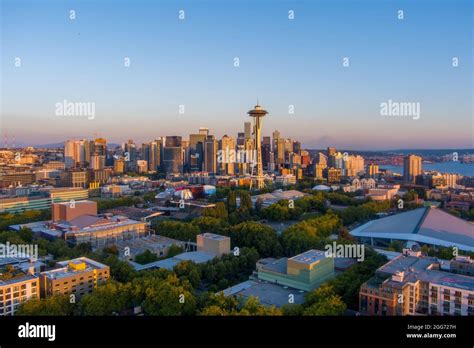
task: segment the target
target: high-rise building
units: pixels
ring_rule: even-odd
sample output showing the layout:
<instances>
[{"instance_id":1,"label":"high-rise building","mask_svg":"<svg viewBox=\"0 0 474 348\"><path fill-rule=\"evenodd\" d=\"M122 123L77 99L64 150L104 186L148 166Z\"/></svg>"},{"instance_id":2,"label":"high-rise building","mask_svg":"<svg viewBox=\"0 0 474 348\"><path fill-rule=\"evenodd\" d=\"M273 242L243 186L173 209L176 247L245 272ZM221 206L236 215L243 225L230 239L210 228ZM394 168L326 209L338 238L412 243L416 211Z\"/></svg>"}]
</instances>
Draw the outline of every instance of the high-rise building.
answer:
<instances>
[{"instance_id":1,"label":"high-rise building","mask_svg":"<svg viewBox=\"0 0 474 348\"><path fill-rule=\"evenodd\" d=\"M252 127L251 122L245 122L244 125L244 136L246 140L249 139L251 139L252 135L252 131L251 129Z\"/></svg>"},{"instance_id":2,"label":"high-rise building","mask_svg":"<svg viewBox=\"0 0 474 348\"><path fill-rule=\"evenodd\" d=\"M213 135L209 135L206 139L204 145L204 166L203 170L206 172L211 173L216 173L217 171L217 159L218 143L214 136Z\"/></svg>"},{"instance_id":3,"label":"high-rise building","mask_svg":"<svg viewBox=\"0 0 474 348\"><path fill-rule=\"evenodd\" d=\"M105 167L105 163L106 155L94 154L91 157L90 169L91 168L97 170L103 169Z\"/></svg>"},{"instance_id":4,"label":"high-rise building","mask_svg":"<svg viewBox=\"0 0 474 348\"><path fill-rule=\"evenodd\" d=\"M315 163L316 163L320 164L324 166L324 168L327 167L328 163L328 157L321 152L318 152L318 153L315 158Z\"/></svg>"},{"instance_id":5,"label":"high-rise building","mask_svg":"<svg viewBox=\"0 0 474 348\"><path fill-rule=\"evenodd\" d=\"M137 172L140 173L147 173L149 168L148 163L146 160L137 160L136 162L137 168Z\"/></svg>"},{"instance_id":6,"label":"high-rise building","mask_svg":"<svg viewBox=\"0 0 474 348\"><path fill-rule=\"evenodd\" d=\"M275 156L277 156L278 143L278 139L280 139L280 132L277 130L276 130L272 133L273 141L272 150L275 154ZM278 157L274 157L276 158Z\"/></svg>"},{"instance_id":7,"label":"high-rise building","mask_svg":"<svg viewBox=\"0 0 474 348\"><path fill-rule=\"evenodd\" d=\"M324 170L325 174L328 183L335 183L340 181L342 173L342 170L338 168L327 168L325 169Z\"/></svg>"},{"instance_id":8,"label":"high-rise building","mask_svg":"<svg viewBox=\"0 0 474 348\"><path fill-rule=\"evenodd\" d=\"M297 141L293 141L293 147L292 152L293 152L299 155L301 154L301 142Z\"/></svg>"},{"instance_id":9,"label":"high-rise building","mask_svg":"<svg viewBox=\"0 0 474 348\"><path fill-rule=\"evenodd\" d=\"M181 147L182 145L182 137L180 136L166 136L165 139L165 147Z\"/></svg>"},{"instance_id":10,"label":"high-rise building","mask_svg":"<svg viewBox=\"0 0 474 348\"><path fill-rule=\"evenodd\" d=\"M91 154L101 155L102 156L106 156L107 150L107 143L106 139L102 138L96 138L94 142L93 148L91 152Z\"/></svg>"},{"instance_id":11,"label":"high-rise building","mask_svg":"<svg viewBox=\"0 0 474 348\"><path fill-rule=\"evenodd\" d=\"M340 152L335 152L337 153L333 153L329 156L328 157L328 166L334 168L343 169L344 165L344 155Z\"/></svg>"},{"instance_id":12,"label":"high-rise building","mask_svg":"<svg viewBox=\"0 0 474 348\"><path fill-rule=\"evenodd\" d=\"M268 169L270 161L271 155L271 137L267 136L265 136L263 137L262 148L262 155L263 167L264 169Z\"/></svg>"},{"instance_id":13,"label":"high-rise building","mask_svg":"<svg viewBox=\"0 0 474 348\"><path fill-rule=\"evenodd\" d=\"M367 172L368 176L372 178L377 176L379 173L379 168L378 164L374 164L372 163L367 166Z\"/></svg>"},{"instance_id":14,"label":"high-rise building","mask_svg":"<svg viewBox=\"0 0 474 348\"><path fill-rule=\"evenodd\" d=\"M154 171L152 172L159 171L161 164L161 140L156 140L146 144L142 144L142 159L146 161L148 166L148 171Z\"/></svg>"},{"instance_id":15,"label":"high-rise building","mask_svg":"<svg viewBox=\"0 0 474 348\"><path fill-rule=\"evenodd\" d=\"M189 147L189 159L190 169L193 171L202 171L202 166L204 159L204 143L206 139L206 134L190 134Z\"/></svg>"},{"instance_id":16,"label":"high-rise building","mask_svg":"<svg viewBox=\"0 0 474 348\"><path fill-rule=\"evenodd\" d=\"M245 145L246 137L245 139L245 134L244 132L240 132L238 133L237 142L237 146L243 146Z\"/></svg>"},{"instance_id":17,"label":"high-rise building","mask_svg":"<svg viewBox=\"0 0 474 348\"><path fill-rule=\"evenodd\" d=\"M324 164L323 164L318 163L314 164L314 177L317 179L323 179L323 171L328 167Z\"/></svg>"},{"instance_id":18,"label":"high-rise building","mask_svg":"<svg viewBox=\"0 0 474 348\"><path fill-rule=\"evenodd\" d=\"M121 174L125 172L125 160L122 158L115 158L114 161L114 170L115 174Z\"/></svg>"},{"instance_id":19,"label":"high-rise building","mask_svg":"<svg viewBox=\"0 0 474 348\"><path fill-rule=\"evenodd\" d=\"M236 146L233 138L226 135L224 135L220 142L219 151L220 149L220 156L217 156L220 160L218 164L220 172L223 174L233 175L235 172L235 150Z\"/></svg>"},{"instance_id":20,"label":"high-rise building","mask_svg":"<svg viewBox=\"0 0 474 348\"><path fill-rule=\"evenodd\" d=\"M344 175L349 177L353 177L364 172L365 167L364 166L364 159L362 156L358 155L351 155L349 156L343 156Z\"/></svg>"},{"instance_id":21,"label":"high-rise building","mask_svg":"<svg viewBox=\"0 0 474 348\"><path fill-rule=\"evenodd\" d=\"M329 159L332 155L336 154L337 151L335 147L328 147L327 150L327 156Z\"/></svg>"},{"instance_id":22,"label":"high-rise building","mask_svg":"<svg viewBox=\"0 0 474 348\"><path fill-rule=\"evenodd\" d=\"M279 165L283 165L285 162L285 146L286 140L283 138L279 138L277 139L276 150L276 163Z\"/></svg>"},{"instance_id":23,"label":"high-rise building","mask_svg":"<svg viewBox=\"0 0 474 348\"><path fill-rule=\"evenodd\" d=\"M209 128L204 127L200 127L199 130L199 134L202 135L203 135L207 138L209 135Z\"/></svg>"},{"instance_id":24,"label":"high-rise building","mask_svg":"<svg viewBox=\"0 0 474 348\"><path fill-rule=\"evenodd\" d=\"M163 162L162 160L163 171L168 174L170 173L177 174L183 172L183 153L181 147L167 147L165 146L163 150Z\"/></svg>"},{"instance_id":25,"label":"high-rise building","mask_svg":"<svg viewBox=\"0 0 474 348\"><path fill-rule=\"evenodd\" d=\"M65 168L68 169L78 167L85 167L90 161L90 155L89 144L87 140L69 140L65 142L64 148Z\"/></svg>"},{"instance_id":26,"label":"high-rise building","mask_svg":"<svg viewBox=\"0 0 474 348\"><path fill-rule=\"evenodd\" d=\"M137 149L136 145L132 139L129 139L126 144L125 142L123 145L124 156L127 158L128 162L135 162L137 159Z\"/></svg>"},{"instance_id":27,"label":"high-rise building","mask_svg":"<svg viewBox=\"0 0 474 348\"><path fill-rule=\"evenodd\" d=\"M85 170L75 169L77 170L71 169L60 173L60 180L61 186L66 187L80 187L85 188L88 186L89 180L89 173Z\"/></svg>"},{"instance_id":28,"label":"high-rise building","mask_svg":"<svg viewBox=\"0 0 474 348\"><path fill-rule=\"evenodd\" d=\"M414 155L409 155L405 157L404 158L404 169L403 167L404 173L404 180L407 182L411 183L415 183L415 180L416 176L421 174L422 172L422 159L420 156Z\"/></svg>"},{"instance_id":29,"label":"high-rise building","mask_svg":"<svg viewBox=\"0 0 474 348\"><path fill-rule=\"evenodd\" d=\"M447 173L443 174L443 176L444 179L447 187L454 188L455 188L460 177L456 174L452 174Z\"/></svg>"}]
</instances>

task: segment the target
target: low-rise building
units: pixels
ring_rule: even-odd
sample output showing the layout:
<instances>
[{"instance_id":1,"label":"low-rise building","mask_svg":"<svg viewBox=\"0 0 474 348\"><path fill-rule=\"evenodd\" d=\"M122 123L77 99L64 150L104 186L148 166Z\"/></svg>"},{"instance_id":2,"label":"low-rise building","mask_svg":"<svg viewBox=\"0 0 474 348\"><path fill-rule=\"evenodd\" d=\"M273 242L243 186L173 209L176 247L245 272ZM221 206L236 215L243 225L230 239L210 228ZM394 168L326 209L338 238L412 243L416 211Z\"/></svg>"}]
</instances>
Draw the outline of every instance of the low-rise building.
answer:
<instances>
[{"instance_id":1,"label":"low-rise building","mask_svg":"<svg viewBox=\"0 0 474 348\"><path fill-rule=\"evenodd\" d=\"M233 296L247 298L251 296L257 297L262 304L270 306L282 307L283 305L294 304L300 304L304 302L304 294L315 289L325 282L332 278L335 274L334 258L326 256L325 252L317 250L310 250L290 258L284 258L278 259L270 258L260 259L256 265L256 271L251 275L249 280L230 287L221 292L226 296Z\"/></svg>"},{"instance_id":2,"label":"low-rise building","mask_svg":"<svg viewBox=\"0 0 474 348\"><path fill-rule=\"evenodd\" d=\"M220 257L221 256L230 253L230 238L228 237L211 233L204 233L196 236L197 244L197 251L204 251L212 253Z\"/></svg>"},{"instance_id":3,"label":"low-rise building","mask_svg":"<svg viewBox=\"0 0 474 348\"><path fill-rule=\"evenodd\" d=\"M324 251L314 250L310 250L290 258L273 259L273 258L262 259L257 262L257 278L259 279L305 291L310 291L318 287L324 282L328 280L334 276L334 258L327 256Z\"/></svg>"},{"instance_id":4,"label":"low-rise building","mask_svg":"<svg viewBox=\"0 0 474 348\"><path fill-rule=\"evenodd\" d=\"M41 296L44 297L61 294L74 294L77 299L88 293L91 293L97 286L106 282L110 277L110 271L109 266L100 263L85 257L82 257L71 260L58 262L59 268L40 273L40 282Z\"/></svg>"}]
</instances>

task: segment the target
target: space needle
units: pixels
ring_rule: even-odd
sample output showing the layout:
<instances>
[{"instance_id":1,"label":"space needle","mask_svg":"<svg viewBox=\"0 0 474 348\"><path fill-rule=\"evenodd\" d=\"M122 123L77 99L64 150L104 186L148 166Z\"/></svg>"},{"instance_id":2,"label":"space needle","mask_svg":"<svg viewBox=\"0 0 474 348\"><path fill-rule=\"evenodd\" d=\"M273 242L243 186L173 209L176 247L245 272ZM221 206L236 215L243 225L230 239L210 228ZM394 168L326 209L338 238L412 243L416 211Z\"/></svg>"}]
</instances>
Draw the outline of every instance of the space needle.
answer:
<instances>
[{"instance_id":1,"label":"space needle","mask_svg":"<svg viewBox=\"0 0 474 348\"><path fill-rule=\"evenodd\" d=\"M264 180L262 160L261 139L261 128L262 118L269 113L259 105L257 100L257 104L252 110L248 111L248 115L254 119L254 141L257 159L254 165L256 168L256 176L254 177L256 181L258 189L264 188L265 184Z\"/></svg>"}]
</instances>

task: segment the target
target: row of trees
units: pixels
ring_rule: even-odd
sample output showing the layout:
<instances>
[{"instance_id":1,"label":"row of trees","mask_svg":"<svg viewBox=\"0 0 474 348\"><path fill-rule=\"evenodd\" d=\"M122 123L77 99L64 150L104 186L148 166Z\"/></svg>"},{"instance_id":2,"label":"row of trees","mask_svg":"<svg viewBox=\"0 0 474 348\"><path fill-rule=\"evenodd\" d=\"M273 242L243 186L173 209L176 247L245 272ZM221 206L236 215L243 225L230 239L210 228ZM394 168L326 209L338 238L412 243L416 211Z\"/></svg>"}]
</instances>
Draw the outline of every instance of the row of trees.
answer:
<instances>
[{"instance_id":1,"label":"row of trees","mask_svg":"<svg viewBox=\"0 0 474 348\"><path fill-rule=\"evenodd\" d=\"M9 225L23 224L31 222L47 220L51 219L51 214L50 210L32 210L28 211L15 213L0 213L0 231L8 229Z\"/></svg>"},{"instance_id":2,"label":"row of trees","mask_svg":"<svg viewBox=\"0 0 474 348\"><path fill-rule=\"evenodd\" d=\"M211 232L231 237L232 247L251 247L255 248L261 257L278 257L283 255L292 256L313 248L323 249L328 242L327 238L332 234L338 234L342 226L342 221L335 213L329 212L324 215L314 218L302 221L291 226L287 229L279 237L275 230L268 226L255 221L248 221L235 225L231 225L227 221L213 217L201 217L189 223L173 221L165 221L161 222L156 225L156 233L165 236L185 241L195 241L198 233Z\"/></svg>"},{"instance_id":3,"label":"row of trees","mask_svg":"<svg viewBox=\"0 0 474 348\"><path fill-rule=\"evenodd\" d=\"M172 272L162 269L144 271L127 275L123 274L104 284L99 286L91 293L83 296L77 303L68 296L54 296L44 299L27 301L21 305L17 313L19 315L98 315L131 314L134 307L141 307L145 315L212 315L218 307L221 314L228 313L235 315L257 315L282 314L277 309L262 306L257 299L252 298L247 301L238 300L231 298L227 299L221 295L214 295L215 292L247 278L254 268L259 256L255 249L243 248L239 256L227 255L221 259L198 265L188 261L178 264ZM212 284L207 291L198 291L194 290Z\"/></svg>"}]
</instances>

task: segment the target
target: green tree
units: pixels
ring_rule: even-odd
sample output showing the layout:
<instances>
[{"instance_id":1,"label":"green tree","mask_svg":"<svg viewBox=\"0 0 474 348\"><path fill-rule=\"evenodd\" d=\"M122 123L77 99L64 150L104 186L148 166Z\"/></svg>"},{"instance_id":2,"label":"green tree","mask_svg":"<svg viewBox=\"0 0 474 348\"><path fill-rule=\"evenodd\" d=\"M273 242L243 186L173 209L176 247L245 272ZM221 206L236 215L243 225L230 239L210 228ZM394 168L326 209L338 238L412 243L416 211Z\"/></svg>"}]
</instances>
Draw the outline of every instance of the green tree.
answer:
<instances>
[{"instance_id":1,"label":"green tree","mask_svg":"<svg viewBox=\"0 0 474 348\"><path fill-rule=\"evenodd\" d=\"M237 202L236 197L237 199L236 191L234 190L230 190L227 196L227 208L229 212L234 212L237 208Z\"/></svg>"},{"instance_id":2,"label":"green tree","mask_svg":"<svg viewBox=\"0 0 474 348\"><path fill-rule=\"evenodd\" d=\"M96 315L100 316L107 315L112 315L113 313L117 313L130 306L126 299L127 299L126 293L123 289L124 285L117 282L112 281L97 287L92 293L84 295L79 302L79 312L83 315Z\"/></svg>"},{"instance_id":3,"label":"green tree","mask_svg":"<svg viewBox=\"0 0 474 348\"><path fill-rule=\"evenodd\" d=\"M149 315L194 315L196 308L196 300L192 292L192 288L188 285L184 284L178 279L176 275L170 275L166 280L161 282L157 287L151 287L146 290L146 297L143 306L145 313Z\"/></svg>"},{"instance_id":4,"label":"green tree","mask_svg":"<svg viewBox=\"0 0 474 348\"><path fill-rule=\"evenodd\" d=\"M284 231L281 236L281 244L286 255L291 256L301 253L310 249L323 249L327 242L327 238L332 234L337 234L341 226L341 220L333 213L328 212L324 215L316 218L304 220L291 226Z\"/></svg>"},{"instance_id":5,"label":"green tree","mask_svg":"<svg viewBox=\"0 0 474 348\"><path fill-rule=\"evenodd\" d=\"M196 242L196 235L200 234L200 228L190 223L175 221L168 221L162 221L156 224L156 233L160 235L184 241L189 241Z\"/></svg>"},{"instance_id":6,"label":"green tree","mask_svg":"<svg viewBox=\"0 0 474 348\"><path fill-rule=\"evenodd\" d=\"M242 212L251 212L253 207L252 201L250 195L248 191L240 191L240 207L239 207Z\"/></svg>"},{"instance_id":7,"label":"green tree","mask_svg":"<svg viewBox=\"0 0 474 348\"><path fill-rule=\"evenodd\" d=\"M51 296L44 299L33 299L23 302L22 302L15 315L24 316L68 316L73 314L74 308L74 304L72 304L68 295L54 295L56 296Z\"/></svg>"},{"instance_id":8,"label":"green tree","mask_svg":"<svg viewBox=\"0 0 474 348\"><path fill-rule=\"evenodd\" d=\"M346 306L339 295L336 294L332 286L327 284L323 284L322 286L306 295L305 308L302 315L319 316L329 316L342 315L346 309Z\"/></svg>"},{"instance_id":9,"label":"green tree","mask_svg":"<svg viewBox=\"0 0 474 348\"><path fill-rule=\"evenodd\" d=\"M205 210L203 215L205 216L212 217L219 219L227 219L228 217L228 213L225 204L222 202L217 202L214 208L207 209Z\"/></svg>"},{"instance_id":10,"label":"green tree","mask_svg":"<svg viewBox=\"0 0 474 348\"><path fill-rule=\"evenodd\" d=\"M167 255L168 258L175 256L184 252L184 251L183 247L174 244L169 247Z\"/></svg>"},{"instance_id":11,"label":"green tree","mask_svg":"<svg viewBox=\"0 0 474 348\"><path fill-rule=\"evenodd\" d=\"M213 233L220 234L224 233L225 230L229 228L229 223L226 221L214 217L206 216L200 216L202 217L195 218L192 222L192 224L198 227L201 233L205 233L208 232Z\"/></svg>"},{"instance_id":12,"label":"green tree","mask_svg":"<svg viewBox=\"0 0 474 348\"><path fill-rule=\"evenodd\" d=\"M130 264L124 261L121 261L118 257L114 255L110 255L101 261L106 264L110 267L110 272L112 277L116 280L124 283L131 280L135 275L136 272Z\"/></svg>"},{"instance_id":13,"label":"green tree","mask_svg":"<svg viewBox=\"0 0 474 348\"><path fill-rule=\"evenodd\" d=\"M145 250L145 251L135 256L135 262L139 263L140 264L146 264L157 261L158 260L158 256L150 251L151 250Z\"/></svg>"},{"instance_id":14,"label":"green tree","mask_svg":"<svg viewBox=\"0 0 474 348\"><path fill-rule=\"evenodd\" d=\"M198 287L201 282L201 270L198 265L191 261L184 261L179 263L174 267L174 271L178 277L182 280L188 280L193 287Z\"/></svg>"},{"instance_id":15,"label":"green tree","mask_svg":"<svg viewBox=\"0 0 474 348\"><path fill-rule=\"evenodd\" d=\"M244 247L254 247L260 255L262 257L277 256L281 255L282 251L281 245L280 245L276 231L269 227L260 223L252 221L244 222L232 227L228 234L231 239L233 246Z\"/></svg>"},{"instance_id":16,"label":"green tree","mask_svg":"<svg viewBox=\"0 0 474 348\"><path fill-rule=\"evenodd\" d=\"M267 306L261 305L257 297L250 296L245 302L239 311L238 315L251 316L279 316L283 315L282 311L274 306Z\"/></svg>"}]
</instances>

